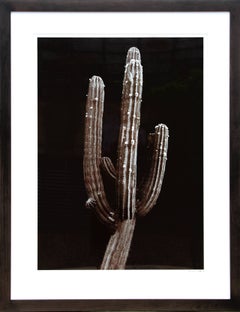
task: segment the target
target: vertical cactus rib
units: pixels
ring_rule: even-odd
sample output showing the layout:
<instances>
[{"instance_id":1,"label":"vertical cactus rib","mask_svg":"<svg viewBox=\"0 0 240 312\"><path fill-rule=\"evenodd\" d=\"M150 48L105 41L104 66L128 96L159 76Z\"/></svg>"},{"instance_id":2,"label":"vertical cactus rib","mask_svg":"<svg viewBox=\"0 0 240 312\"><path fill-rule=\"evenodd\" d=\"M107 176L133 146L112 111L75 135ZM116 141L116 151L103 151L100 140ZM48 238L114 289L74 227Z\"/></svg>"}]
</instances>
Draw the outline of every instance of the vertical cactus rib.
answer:
<instances>
[{"instance_id":1,"label":"vertical cactus rib","mask_svg":"<svg viewBox=\"0 0 240 312\"><path fill-rule=\"evenodd\" d=\"M93 76L89 83L89 87L86 106L85 125L84 154L83 164L84 180L89 199L86 204L89 207L96 206L96 211L103 222L109 224L114 224L114 214L111 210L107 201L101 174L100 171L101 154L102 136L102 122L104 106L104 84L101 78L96 76Z\"/></svg>"},{"instance_id":2,"label":"vertical cactus rib","mask_svg":"<svg viewBox=\"0 0 240 312\"><path fill-rule=\"evenodd\" d=\"M164 175L167 157L168 142L169 132L167 126L160 124L155 127L154 142L152 160L149 174L147 179L139 193L141 199L137 201L137 207L136 207L138 215L143 216L147 214L152 208L156 203L158 197L160 193Z\"/></svg>"},{"instance_id":3,"label":"vertical cactus rib","mask_svg":"<svg viewBox=\"0 0 240 312\"><path fill-rule=\"evenodd\" d=\"M138 135L140 123L140 112L142 93L142 86L143 82L142 73L142 68L140 54L139 50L136 48L131 48L128 52L126 60L125 73L124 73L122 97L121 116L121 123L119 136L117 170L117 202L118 210L121 215L122 220L134 218L136 203L136 184L137 172L136 168Z\"/></svg>"}]
</instances>

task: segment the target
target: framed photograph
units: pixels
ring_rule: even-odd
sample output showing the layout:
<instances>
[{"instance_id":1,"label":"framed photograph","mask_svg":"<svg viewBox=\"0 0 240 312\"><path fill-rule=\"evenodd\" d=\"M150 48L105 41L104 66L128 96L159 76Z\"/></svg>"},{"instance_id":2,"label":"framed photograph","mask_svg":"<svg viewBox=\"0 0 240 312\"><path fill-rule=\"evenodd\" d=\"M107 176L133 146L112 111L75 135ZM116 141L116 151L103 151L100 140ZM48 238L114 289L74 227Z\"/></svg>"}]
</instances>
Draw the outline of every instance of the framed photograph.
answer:
<instances>
[{"instance_id":1,"label":"framed photograph","mask_svg":"<svg viewBox=\"0 0 240 312\"><path fill-rule=\"evenodd\" d=\"M14 1L3 0L0 4L0 70L1 206L1 263L0 268L1 310L6 311L210 311L238 311L240 307L240 256L239 164L240 76L240 6L238 1L175 1L73 1Z\"/></svg>"}]
</instances>

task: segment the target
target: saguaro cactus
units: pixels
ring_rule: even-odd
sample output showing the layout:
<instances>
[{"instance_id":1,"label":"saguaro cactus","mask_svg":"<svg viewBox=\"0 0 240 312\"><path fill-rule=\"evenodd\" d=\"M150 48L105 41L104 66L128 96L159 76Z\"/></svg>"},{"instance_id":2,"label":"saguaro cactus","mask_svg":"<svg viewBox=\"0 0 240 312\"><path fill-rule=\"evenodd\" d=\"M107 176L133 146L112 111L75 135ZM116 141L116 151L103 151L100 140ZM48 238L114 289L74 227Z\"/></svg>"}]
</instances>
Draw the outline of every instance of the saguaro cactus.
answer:
<instances>
[{"instance_id":1,"label":"saguaro cactus","mask_svg":"<svg viewBox=\"0 0 240 312\"><path fill-rule=\"evenodd\" d=\"M110 158L101 156L102 134L102 122L104 106L104 83L100 77L93 76L90 80L86 108L85 128L84 159L83 164L85 185L89 198L86 203L86 207L91 207L95 210L102 222L111 227L113 232L108 243L101 267L101 269L124 269L128 255L134 230L137 215L143 216L149 212L156 203L158 197L161 189L164 175L167 156L168 140L168 128L164 124L160 124L155 127L155 133L149 134L152 144L152 158L149 173L141 189L137 193L137 152L138 134L140 123L140 110L142 98L143 74L140 52L134 47L129 49L127 55L123 83L121 114L121 122L119 135L116 170ZM108 174L111 179L115 181L116 189L116 207L111 207L107 199L102 174L103 170Z\"/></svg>"}]
</instances>

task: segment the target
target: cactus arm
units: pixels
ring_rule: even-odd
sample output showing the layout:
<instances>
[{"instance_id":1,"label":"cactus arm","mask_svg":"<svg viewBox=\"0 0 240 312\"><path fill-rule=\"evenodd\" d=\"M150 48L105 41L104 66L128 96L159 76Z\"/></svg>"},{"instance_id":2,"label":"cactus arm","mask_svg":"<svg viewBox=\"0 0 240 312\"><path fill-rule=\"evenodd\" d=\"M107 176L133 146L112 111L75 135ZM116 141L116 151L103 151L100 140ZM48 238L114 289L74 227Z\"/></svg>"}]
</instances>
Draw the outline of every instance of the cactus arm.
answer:
<instances>
[{"instance_id":1,"label":"cactus arm","mask_svg":"<svg viewBox=\"0 0 240 312\"><path fill-rule=\"evenodd\" d=\"M84 155L83 164L83 168L85 185L89 199L85 205L89 207L95 206L97 214L104 223L111 224L115 224L114 213L110 208L106 198L104 187L100 170L102 135L102 123L104 104L104 85L102 79L94 75L90 80L87 101L86 105L85 126Z\"/></svg>"},{"instance_id":2,"label":"cactus arm","mask_svg":"<svg viewBox=\"0 0 240 312\"><path fill-rule=\"evenodd\" d=\"M139 50L135 48L131 48L128 52L127 56L123 84L122 98L121 115L121 123L119 136L117 170L117 201L118 211L122 220L135 218L134 217L136 206L136 180L137 172L136 168L137 150L138 134L140 122L140 111L142 91L142 69Z\"/></svg>"},{"instance_id":3,"label":"cactus arm","mask_svg":"<svg viewBox=\"0 0 240 312\"><path fill-rule=\"evenodd\" d=\"M116 178L116 170L110 158L108 157L102 157L101 160L101 169L104 170L114 181Z\"/></svg>"},{"instance_id":4,"label":"cactus arm","mask_svg":"<svg viewBox=\"0 0 240 312\"><path fill-rule=\"evenodd\" d=\"M143 216L147 214L152 208L156 203L158 197L160 193L164 175L167 157L168 141L169 133L168 129L165 125L161 124L155 127L155 131L153 147L153 152L151 165L149 174L147 179L139 193L141 199L137 201L137 212L139 216Z\"/></svg>"}]
</instances>

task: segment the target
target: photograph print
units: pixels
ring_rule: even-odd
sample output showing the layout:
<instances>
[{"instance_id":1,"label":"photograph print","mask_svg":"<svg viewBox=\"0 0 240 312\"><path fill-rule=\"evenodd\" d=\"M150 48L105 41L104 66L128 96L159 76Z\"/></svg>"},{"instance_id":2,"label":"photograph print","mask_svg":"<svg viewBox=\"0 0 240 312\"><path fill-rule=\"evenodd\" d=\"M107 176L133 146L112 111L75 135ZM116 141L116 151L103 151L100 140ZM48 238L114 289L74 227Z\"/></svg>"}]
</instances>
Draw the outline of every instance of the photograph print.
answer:
<instances>
[{"instance_id":1,"label":"photograph print","mask_svg":"<svg viewBox=\"0 0 240 312\"><path fill-rule=\"evenodd\" d=\"M153 269L204 269L203 238L203 45L203 38L92 38L38 38L38 270L46 270Z\"/></svg>"}]
</instances>

